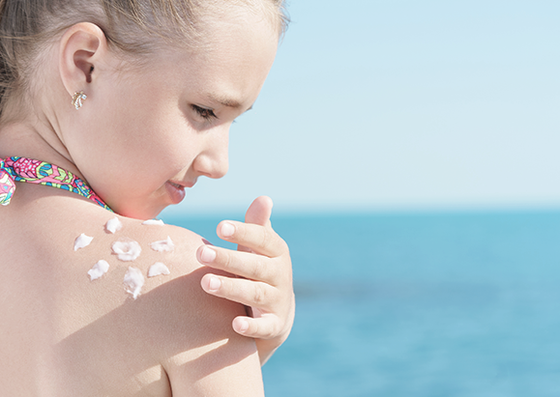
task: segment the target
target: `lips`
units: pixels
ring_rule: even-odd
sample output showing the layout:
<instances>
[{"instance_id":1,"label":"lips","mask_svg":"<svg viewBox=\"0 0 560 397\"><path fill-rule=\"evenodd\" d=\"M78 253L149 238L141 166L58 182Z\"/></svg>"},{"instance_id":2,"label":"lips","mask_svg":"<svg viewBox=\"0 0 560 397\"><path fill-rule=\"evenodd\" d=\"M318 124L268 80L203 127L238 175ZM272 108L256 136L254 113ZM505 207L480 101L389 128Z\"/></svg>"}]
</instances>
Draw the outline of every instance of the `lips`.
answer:
<instances>
[{"instance_id":1,"label":"lips","mask_svg":"<svg viewBox=\"0 0 560 397\"><path fill-rule=\"evenodd\" d=\"M165 185L170 198L173 204L178 204L185 198L186 194L185 190L186 186L180 184L175 182L169 181L167 181Z\"/></svg>"}]
</instances>

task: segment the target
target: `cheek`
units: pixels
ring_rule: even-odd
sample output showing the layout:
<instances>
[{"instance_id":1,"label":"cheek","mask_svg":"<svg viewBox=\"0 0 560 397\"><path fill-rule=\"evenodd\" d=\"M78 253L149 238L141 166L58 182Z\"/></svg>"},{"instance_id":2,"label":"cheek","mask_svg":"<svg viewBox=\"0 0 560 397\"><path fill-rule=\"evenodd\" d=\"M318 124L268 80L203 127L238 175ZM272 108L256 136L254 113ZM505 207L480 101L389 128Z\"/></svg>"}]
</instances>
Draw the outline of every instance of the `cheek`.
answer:
<instances>
[{"instance_id":1,"label":"cheek","mask_svg":"<svg viewBox=\"0 0 560 397\"><path fill-rule=\"evenodd\" d=\"M99 128L96 132L95 145L96 150L86 150L81 158L88 160L84 170L84 176L101 196L108 195L126 197L148 194L162 186L166 181L190 166L195 157L198 143L196 137L180 126L182 120L165 112L154 111L144 114L134 111L123 117L107 118L98 124Z\"/></svg>"},{"instance_id":2,"label":"cheek","mask_svg":"<svg viewBox=\"0 0 560 397\"><path fill-rule=\"evenodd\" d=\"M120 107L117 112L107 109L110 116L102 120L99 130L100 138L110 150L113 155L136 163L148 162L149 158L163 159L167 158L167 162L173 162L174 158L187 147L184 140L186 127L184 118L175 105L159 98L153 98L153 101L146 101L147 94L143 98Z\"/></svg>"}]
</instances>

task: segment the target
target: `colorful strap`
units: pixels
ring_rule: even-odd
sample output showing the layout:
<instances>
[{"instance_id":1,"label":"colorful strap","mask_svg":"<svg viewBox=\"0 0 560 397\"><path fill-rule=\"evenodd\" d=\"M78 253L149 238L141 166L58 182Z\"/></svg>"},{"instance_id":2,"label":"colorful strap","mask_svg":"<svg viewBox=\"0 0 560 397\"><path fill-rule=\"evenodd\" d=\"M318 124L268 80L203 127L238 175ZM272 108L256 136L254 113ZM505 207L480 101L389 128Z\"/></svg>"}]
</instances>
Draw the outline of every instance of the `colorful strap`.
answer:
<instances>
[{"instance_id":1,"label":"colorful strap","mask_svg":"<svg viewBox=\"0 0 560 397\"><path fill-rule=\"evenodd\" d=\"M45 162L22 157L10 157L6 159L0 159L0 204L5 206L9 204L16 188L15 182L31 183L54 187L76 193L93 201L107 210L112 211L94 191L82 180L71 173L55 165Z\"/></svg>"}]
</instances>

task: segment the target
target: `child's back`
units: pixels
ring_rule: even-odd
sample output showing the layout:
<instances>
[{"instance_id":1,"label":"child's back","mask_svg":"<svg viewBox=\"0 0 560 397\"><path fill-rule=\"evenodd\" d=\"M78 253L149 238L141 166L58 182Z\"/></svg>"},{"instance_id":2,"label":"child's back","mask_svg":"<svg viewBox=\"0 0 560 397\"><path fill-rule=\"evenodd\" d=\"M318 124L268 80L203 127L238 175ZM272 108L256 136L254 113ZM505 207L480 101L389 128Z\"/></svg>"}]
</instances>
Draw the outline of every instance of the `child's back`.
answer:
<instances>
[{"instance_id":1,"label":"child's back","mask_svg":"<svg viewBox=\"0 0 560 397\"><path fill-rule=\"evenodd\" d=\"M199 395L212 389L212 395L250 395L263 389L258 375L260 366L254 342L235 333L231 328L232 319L243 312L243 306L206 295L200 287L200 279L204 272L196 262L195 252L202 242L200 237L186 230L170 226L144 225L141 221L120 217L123 227L113 234L105 230L105 223L116 216L84 199L74 199L73 194L41 186L18 185L17 199L2 210L2 228L0 235L0 248L3 252L0 282L0 388L5 396L165 396L176 395ZM120 240L133 240L139 243L142 250L138 258L130 262L120 261L112 251L112 244ZM125 288L123 281L129 266L139 269L146 280L136 300ZM110 265L106 274L92 282L87 272L102 258ZM150 247L151 242L166 240L169 235L175 246L173 252L157 252ZM157 262L165 263L171 274L147 277L149 267ZM92 244L74 251L75 239L82 233L93 237Z\"/></svg>"}]
</instances>

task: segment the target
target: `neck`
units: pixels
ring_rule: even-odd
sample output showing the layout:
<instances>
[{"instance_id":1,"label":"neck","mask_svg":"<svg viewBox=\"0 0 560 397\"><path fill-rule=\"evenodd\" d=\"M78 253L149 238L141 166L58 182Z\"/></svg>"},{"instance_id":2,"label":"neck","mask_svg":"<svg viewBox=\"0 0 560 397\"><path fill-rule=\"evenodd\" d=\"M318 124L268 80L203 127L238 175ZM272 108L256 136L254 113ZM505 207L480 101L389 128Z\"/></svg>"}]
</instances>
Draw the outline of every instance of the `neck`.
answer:
<instances>
[{"instance_id":1,"label":"neck","mask_svg":"<svg viewBox=\"0 0 560 397\"><path fill-rule=\"evenodd\" d=\"M40 122L38 120L35 122L31 121L15 122L0 126L0 158L4 158L12 156L20 156L39 160L55 164L73 173L83 179L63 143L55 132L50 123Z\"/></svg>"},{"instance_id":2,"label":"neck","mask_svg":"<svg viewBox=\"0 0 560 397\"><path fill-rule=\"evenodd\" d=\"M59 123L60 115L54 110L64 104L69 107L70 101L64 88L60 82L51 76L56 76L56 65L54 61L45 65L42 71L44 80L56 82L32 95L18 95L14 93L6 100L0 121L0 157L19 156L44 161L58 166L73 173L79 178L84 179L75 164L65 144Z\"/></svg>"}]
</instances>

